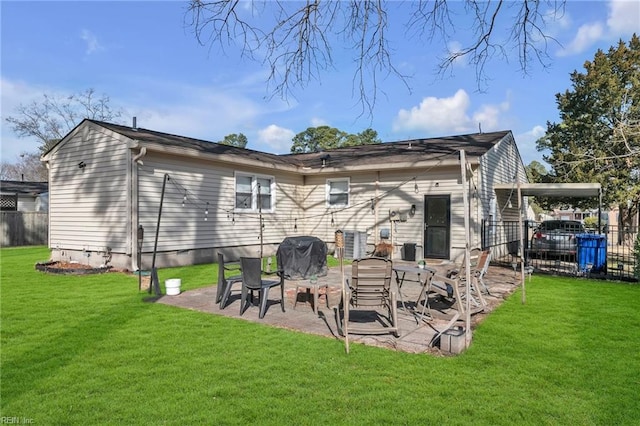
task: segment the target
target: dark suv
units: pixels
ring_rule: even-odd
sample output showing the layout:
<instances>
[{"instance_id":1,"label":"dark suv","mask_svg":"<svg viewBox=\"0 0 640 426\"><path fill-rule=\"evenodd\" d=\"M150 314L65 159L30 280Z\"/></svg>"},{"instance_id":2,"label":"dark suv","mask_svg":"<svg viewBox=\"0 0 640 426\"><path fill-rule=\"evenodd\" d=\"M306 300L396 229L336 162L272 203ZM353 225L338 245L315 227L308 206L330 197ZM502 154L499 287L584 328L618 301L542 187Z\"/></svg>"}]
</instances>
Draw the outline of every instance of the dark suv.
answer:
<instances>
[{"instance_id":1,"label":"dark suv","mask_svg":"<svg viewBox=\"0 0 640 426\"><path fill-rule=\"evenodd\" d=\"M530 250L531 257L553 257L566 256L575 259L577 248L577 244L576 235L585 232L585 228L580 221L570 220L548 220L543 222L535 229L531 239Z\"/></svg>"}]
</instances>

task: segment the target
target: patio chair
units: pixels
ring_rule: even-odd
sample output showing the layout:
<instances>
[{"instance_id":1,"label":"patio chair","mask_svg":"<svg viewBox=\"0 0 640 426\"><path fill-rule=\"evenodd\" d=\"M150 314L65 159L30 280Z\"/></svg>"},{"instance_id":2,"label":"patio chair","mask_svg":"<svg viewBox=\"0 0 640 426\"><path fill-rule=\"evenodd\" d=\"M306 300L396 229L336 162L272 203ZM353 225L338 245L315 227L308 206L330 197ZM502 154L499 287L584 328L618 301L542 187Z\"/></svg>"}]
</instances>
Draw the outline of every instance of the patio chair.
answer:
<instances>
[{"instance_id":1,"label":"patio chair","mask_svg":"<svg viewBox=\"0 0 640 426\"><path fill-rule=\"evenodd\" d=\"M219 303L220 309L224 309L228 300L228 299L231 294L232 288L235 283L241 283L242 277L240 274L229 277L225 277L225 272L228 270L225 265L224 257L222 253L218 253L218 282L216 292L216 303Z\"/></svg>"},{"instance_id":2,"label":"patio chair","mask_svg":"<svg viewBox=\"0 0 640 426\"><path fill-rule=\"evenodd\" d=\"M343 298L339 308L345 312L342 324L342 331L348 342L348 333L359 334L382 334L391 333L398 337L399 333L398 328L397 314L396 293L390 290L392 273L392 261L384 258L373 257L354 260L352 264L352 270L351 283L347 279ZM374 325L369 324L365 326L362 315L352 316L353 311L358 311L362 314L370 314L374 310L373 321ZM387 312L387 317L383 318L377 313L376 308L384 308Z\"/></svg>"},{"instance_id":3,"label":"patio chair","mask_svg":"<svg viewBox=\"0 0 640 426\"><path fill-rule=\"evenodd\" d=\"M490 294L486 285L483 280L484 276L487 272L490 260L490 250L482 250L478 248L470 249L470 255L471 281L470 285L471 289L470 295L472 303L477 306L486 306L487 304L482 295L482 289L486 294ZM462 263L453 268L448 270L446 274L447 278L458 278L461 286L466 287L465 263L466 259L464 257ZM466 292L464 292L462 297L466 297ZM481 285L483 288L479 289Z\"/></svg>"},{"instance_id":4,"label":"patio chair","mask_svg":"<svg viewBox=\"0 0 640 426\"><path fill-rule=\"evenodd\" d=\"M463 257L461 262L454 265L454 267L450 268L446 271L446 276L450 278L455 278L453 277L460 275L464 271L465 267L466 257L466 252ZM475 268L478 262L480 255L483 251L479 248L473 248L469 250L469 258L471 269Z\"/></svg>"},{"instance_id":5,"label":"patio chair","mask_svg":"<svg viewBox=\"0 0 640 426\"><path fill-rule=\"evenodd\" d=\"M472 275L475 281L475 284L481 287L479 291L484 291L487 295L491 295L487 286L485 282L484 283L484 278L488 270L489 265L491 260L491 250L485 250L480 254L476 268L472 271Z\"/></svg>"},{"instance_id":6,"label":"patio chair","mask_svg":"<svg viewBox=\"0 0 640 426\"><path fill-rule=\"evenodd\" d=\"M249 292L259 291L259 304L260 302L259 318L262 319L266 313L269 289L273 287L280 286L280 299L282 311L285 312L284 283L284 275L280 273L280 280L266 280L262 278L262 272L261 267L262 262L260 258L253 258L241 257L242 281L242 289L241 296L240 315L242 315L246 309L247 299L249 296Z\"/></svg>"}]
</instances>

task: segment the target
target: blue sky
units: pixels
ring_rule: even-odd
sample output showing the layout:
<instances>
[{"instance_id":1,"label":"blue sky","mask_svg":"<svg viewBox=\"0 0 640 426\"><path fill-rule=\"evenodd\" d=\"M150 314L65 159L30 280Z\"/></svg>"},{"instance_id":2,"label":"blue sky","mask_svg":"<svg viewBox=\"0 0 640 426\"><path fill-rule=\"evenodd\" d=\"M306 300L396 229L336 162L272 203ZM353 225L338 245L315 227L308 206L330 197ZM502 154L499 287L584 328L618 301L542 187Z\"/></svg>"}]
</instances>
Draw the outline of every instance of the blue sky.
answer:
<instances>
[{"instance_id":1,"label":"blue sky","mask_svg":"<svg viewBox=\"0 0 640 426\"><path fill-rule=\"evenodd\" d=\"M400 71L410 76L411 91L396 77L379 78L378 87L382 90L372 116L362 115L357 96L352 95L353 64L348 49L334 50L335 66L285 100L270 96L265 82L268 71L262 63L240 58L236 45L224 50L200 46L185 21L186 2L171 1L59 2L2 1L0 5L1 25L1 113L2 161L17 161L21 152L36 152L38 141L15 137L3 119L14 113L16 106L41 98L43 93L65 96L91 88L110 97L112 106L124 110L123 123L130 124L134 115L140 127L214 141L232 133L244 133L248 139L248 148L273 153L288 153L293 136L311 126L329 125L354 134L371 126L384 142L476 132L480 122L483 131L512 130L525 164L543 157L535 149L535 140L543 134L547 121L558 121L555 94L571 88L569 76L574 70L583 71L584 61L592 60L597 49L607 50L621 39L627 42L634 32L640 33L640 2L628 0L608 1L569 1L563 14L548 24L547 30L560 44L549 44L549 68L532 62L528 75L521 74L515 57L508 62L498 58L488 64L486 71L490 79L479 93L474 67L458 62L449 74L439 79L435 74L437 59L445 46L439 44L429 45L408 36L399 19L390 29L394 60ZM448 45L455 46L465 42L465 34L451 35ZM392 20L402 12L403 3L392 1Z\"/></svg>"}]
</instances>

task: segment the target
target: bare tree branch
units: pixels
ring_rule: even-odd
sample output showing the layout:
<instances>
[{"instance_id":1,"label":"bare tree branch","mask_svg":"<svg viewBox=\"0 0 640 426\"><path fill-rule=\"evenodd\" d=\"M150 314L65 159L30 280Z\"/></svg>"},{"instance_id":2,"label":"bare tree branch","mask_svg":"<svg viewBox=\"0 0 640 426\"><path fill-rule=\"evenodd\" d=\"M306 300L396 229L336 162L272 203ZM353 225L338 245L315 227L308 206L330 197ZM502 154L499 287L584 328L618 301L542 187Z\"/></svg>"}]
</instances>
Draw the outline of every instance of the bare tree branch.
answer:
<instances>
[{"instance_id":1,"label":"bare tree branch","mask_svg":"<svg viewBox=\"0 0 640 426\"><path fill-rule=\"evenodd\" d=\"M334 67L333 52L340 47L340 36L352 50L355 69L353 80L353 92L358 95L364 111L371 113L378 99L380 77L396 76L410 90L409 77L400 72L396 64L387 31L389 27L389 9L394 8L408 14L405 23L407 30L420 38L426 36L430 42L438 41L446 45L462 24L462 20L451 13L452 6L445 0L420 0L409 4L379 0L344 1L310 0L303 2L276 1L242 3L254 11L260 6L263 13L257 14L239 7L239 0L191 0L187 13L191 16L190 24L200 44L225 46L237 41L241 48L241 55L262 59L269 68L268 84L272 89L272 94L286 98L295 94L295 88L304 88L310 81L320 80L322 72ZM510 48L516 48L521 71L526 74L534 57L542 66L547 66L546 44L554 39L543 32L546 24L542 4L553 10L552 17L562 9L566 0L553 1L527 0L520 2L465 0L464 7L472 18L473 37L470 43L456 51L449 51L436 68L441 76L451 70L457 61L465 60L474 66L479 89L486 80L485 67L493 58L507 59ZM503 26L509 29L507 40L498 39L496 35ZM507 10L516 9L515 16L505 16Z\"/></svg>"},{"instance_id":2,"label":"bare tree branch","mask_svg":"<svg viewBox=\"0 0 640 426\"><path fill-rule=\"evenodd\" d=\"M20 137L35 137L40 143L40 150L45 151L51 143L60 140L84 118L113 122L119 119L122 114L122 110L115 110L110 107L110 99L105 94L96 99L94 89L88 89L83 92L64 97L58 97L44 94L41 101L34 101L27 105L20 105L15 109L15 114L6 118L13 132Z\"/></svg>"}]
</instances>

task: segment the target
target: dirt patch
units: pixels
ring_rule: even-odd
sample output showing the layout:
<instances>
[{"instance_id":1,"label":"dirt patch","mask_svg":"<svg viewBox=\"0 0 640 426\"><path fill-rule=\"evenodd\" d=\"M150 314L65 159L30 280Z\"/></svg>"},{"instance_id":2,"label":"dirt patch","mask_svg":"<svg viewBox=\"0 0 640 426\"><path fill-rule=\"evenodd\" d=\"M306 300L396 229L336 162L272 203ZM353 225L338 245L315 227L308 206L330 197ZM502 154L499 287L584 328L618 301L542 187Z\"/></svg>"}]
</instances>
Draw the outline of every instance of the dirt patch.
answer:
<instances>
[{"instance_id":1,"label":"dirt patch","mask_svg":"<svg viewBox=\"0 0 640 426\"><path fill-rule=\"evenodd\" d=\"M111 270L111 266L106 266L97 268L90 265L82 264L77 262L59 261L53 261L49 262L39 263L35 264L35 269L42 272L57 274L82 275L83 274L94 274L107 272Z\"/></svg>"}]
</instances>

